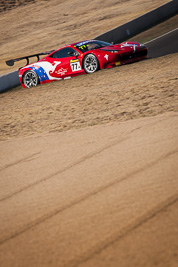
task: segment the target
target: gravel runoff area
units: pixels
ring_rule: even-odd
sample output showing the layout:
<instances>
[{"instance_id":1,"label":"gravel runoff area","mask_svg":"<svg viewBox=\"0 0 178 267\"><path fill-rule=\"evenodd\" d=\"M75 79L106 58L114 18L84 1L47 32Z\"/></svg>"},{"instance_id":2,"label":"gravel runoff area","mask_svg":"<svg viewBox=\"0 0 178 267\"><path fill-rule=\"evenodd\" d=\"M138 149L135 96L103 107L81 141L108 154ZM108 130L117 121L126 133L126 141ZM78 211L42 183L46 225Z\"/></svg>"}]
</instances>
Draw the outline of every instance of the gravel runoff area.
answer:
<instances>
[{"instance_id":1,"label":"gravel runoff area","mask_svg":"<svg viewBox=\"0 0 178 267\"><path fill-rule=\"evenodd\" d=\"M178 156L178 89L178 53L98 72L92 75L85 75L68 80L53 83L26 90L19 87L0 95L0 262L0 267L28 266L122 266L157 266L162 267L177 266L178 236L177 214L178 204L178 170L177 166ZM117 1L115 9L107 9L107 3L104 3L105 11L118 13L116 8L119 4L123 12L129 6L139 13L143 1L130 1ZM24 38L25 33L21 32L21 39L13 39L9 46L14 47L22 41L22 46L26 50L25 43L29 40ZM2 16L17 16L19 12L27 9L22 6L13 10L4 12ZM39 11L38 3L42 3L39 18L44 11L42 7L53 1L36 2L36 10ZM70 17L66 7L64 19ZM151 6L154 1L146 1ZM87 7L81 5L82 12ZM130 19L131 14L125 15L126 18ZM99 28L105 23L102 19ZM74 37L75 29L70 33ZM81 34L85 27L81 26ZM18 46L14 52L18 54ZM30 3L29 10L34 6ZM72 0L75 7L77 2ZM112 24L117 17L113 17ZM23 22L19 18L19 25Z\"/></svg>"}]
</instances>

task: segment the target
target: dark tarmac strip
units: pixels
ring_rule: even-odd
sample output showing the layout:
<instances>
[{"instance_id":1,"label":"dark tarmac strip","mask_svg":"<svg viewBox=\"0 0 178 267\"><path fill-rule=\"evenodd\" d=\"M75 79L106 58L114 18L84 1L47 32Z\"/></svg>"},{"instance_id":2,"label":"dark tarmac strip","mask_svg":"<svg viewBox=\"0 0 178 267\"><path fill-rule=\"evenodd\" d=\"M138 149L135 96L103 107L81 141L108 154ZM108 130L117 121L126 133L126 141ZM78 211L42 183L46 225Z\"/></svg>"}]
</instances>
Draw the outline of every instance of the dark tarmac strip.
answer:
<instances>
[{"instance_id":1,"label":"dark tarmac strip","mask_svg":"<svg viewBox=\"0 0 178 267\"><path fill-rule=\"evenodd\" d=\"M148 48L148 52L149 58L154 58L164 56L170 54L177 53L178 51L178 28L175 29L167 33L152 40L146 43L145 43Z\"/></svg>"}]
</instances>

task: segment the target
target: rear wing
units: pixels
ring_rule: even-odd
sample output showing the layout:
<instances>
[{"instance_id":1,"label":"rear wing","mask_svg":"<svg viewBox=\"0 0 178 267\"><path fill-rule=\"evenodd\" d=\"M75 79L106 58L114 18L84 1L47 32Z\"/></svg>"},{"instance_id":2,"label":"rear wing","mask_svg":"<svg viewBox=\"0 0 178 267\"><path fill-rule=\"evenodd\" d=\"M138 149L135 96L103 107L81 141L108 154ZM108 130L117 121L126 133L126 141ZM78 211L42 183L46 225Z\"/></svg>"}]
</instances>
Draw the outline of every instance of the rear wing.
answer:
<instances>
[{"instance_id":1,"label":"rear wing","mask_svg":"<svg viewBox=\"0 0 178 267\"><path fill-rule=\"evenodd\" d=\"M27 61L26 65L30 64L29 63L29 58L33 57L37 57L37 61L41 60L40 59L39 56L42 55L47 55L53 52L54 51L56 50L51 50L53 51L49 51L41 53L31 55L23 57L17 58L18 59L13 59L6 61L6 63L8 66L12 66L15 64L13 63L21 60L26 59Z\"/></svg>"}]
</instances>

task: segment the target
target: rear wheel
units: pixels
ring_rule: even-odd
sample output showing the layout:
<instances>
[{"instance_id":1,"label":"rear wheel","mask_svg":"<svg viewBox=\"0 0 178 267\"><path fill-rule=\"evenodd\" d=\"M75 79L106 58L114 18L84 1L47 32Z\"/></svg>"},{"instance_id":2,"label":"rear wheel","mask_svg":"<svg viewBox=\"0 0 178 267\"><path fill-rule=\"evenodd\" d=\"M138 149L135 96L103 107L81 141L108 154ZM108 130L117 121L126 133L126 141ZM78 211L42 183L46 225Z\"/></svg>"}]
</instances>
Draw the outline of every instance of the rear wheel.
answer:
<instances>
[{"instance_id":1,"label":"rear wheel","mask_svg":"<svg viewBox=\"0 0 178 267\"><path fill-rule=\"evenodd\" d=\"M26 88L30 88L38 85L39 83L39 78L37 74L33 71L32 70L28 70L27 73L26 71L23 77L23 82Z\"/></svg>"},{"instance_id":2,"label":"rear wheel","mask_svg":"<svg viewBox=\"0 0 178 267\"><path fill-rule=\"evenodd\" d=\"M96 56L92 54L87 54L84 59L83 64L84 69L86 73L92 73L96 72L99 68L99 64L98 60Z\"/></svg>"}]
</instances>

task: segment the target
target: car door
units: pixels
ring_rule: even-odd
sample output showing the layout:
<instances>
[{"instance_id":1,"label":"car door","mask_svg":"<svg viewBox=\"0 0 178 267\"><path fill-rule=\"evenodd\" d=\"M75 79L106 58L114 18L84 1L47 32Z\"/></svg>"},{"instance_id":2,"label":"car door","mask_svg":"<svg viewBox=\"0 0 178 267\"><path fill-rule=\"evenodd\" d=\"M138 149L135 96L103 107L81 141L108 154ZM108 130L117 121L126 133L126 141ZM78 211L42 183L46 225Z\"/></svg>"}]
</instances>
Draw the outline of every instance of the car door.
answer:
<instances>
[{"instance_id":1,"label":"car door","mask_svg":"<svg viewBox=\"0 0 178 267\"><path fill-rule=\"evenodd\" d=\"M50 62L52 66L52 70L48 73L54 78L61 79L66 77L70 77L78 74L82 72L83 71L79 59L73 54L78 51L75 50L71 47L65 47L53 53L50 57Z\"/></svg>"}]
</instances>

